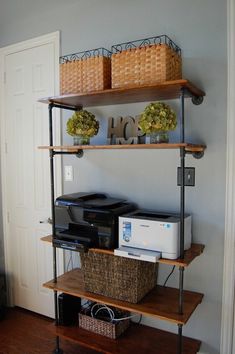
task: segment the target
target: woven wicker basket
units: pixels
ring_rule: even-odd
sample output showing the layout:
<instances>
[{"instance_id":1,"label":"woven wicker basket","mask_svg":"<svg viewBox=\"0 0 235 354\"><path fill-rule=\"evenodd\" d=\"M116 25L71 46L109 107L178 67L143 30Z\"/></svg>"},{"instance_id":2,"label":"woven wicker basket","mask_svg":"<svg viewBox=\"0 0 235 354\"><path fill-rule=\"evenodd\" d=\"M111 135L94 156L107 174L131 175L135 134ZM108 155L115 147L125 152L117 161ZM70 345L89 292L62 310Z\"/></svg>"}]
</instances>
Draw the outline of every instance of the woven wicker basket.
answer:
<instances>
[{"instance_id":1,"label":"woven wicker basket","mask_svg":"<svg viewBox=\"0 0 235 354\"><path fill-rule=\"evenodd\" d=\"M99 55L99 51L95 49L93 56L89 57L81 55L83 53L79 53L78 58L74 55L66 57L62 57L62 62L60 65L60 92L62 95L72 93L77 93L94 91L107 89L111 87L111 61L110 57Z\"/></svg>"},{"instance_id":2,"label":"woven wicker basket","mask_svg":"<svg viewBox=\"0 0 235 354\"><path fill-rule=\"evenodd\" d=\"M133 87L143 85L148 85L155 84L170 80L182 79L182 65L181 56L166 44L154 44L136 48L128 49L112 55L112 88Z\"/></svg>"},{"instance_id":3,"label":"woven wicker basket","mask_svg":"<svg viewBox=\"0 0 235 354\"><path fill-rule=\"evenodd\" d=\"M130 325L130 320L128 319L120 321L113 323L105 321L95 318L93 318L86 313L86 311L82 311L84 312L79 313L79 327L80 327L87 330L101 335L107 337L114 339L118 338ZM124 311L119 311L122 315L122 317L126 317L130 315L129 313Z\"/></svg>"},{"instance_id":4,"label":"woven wicker basket","mask_svg":"<svg viewBox=\"0 0 235 354\"><path fill-rule=\"evenodd\" d=\"M82 266L86 291L108 296L113 298L134 303L138 302L156 285L158 264L121 257L110 254L102 253L91 250L87 253L81 254Z\"/></svg>"}]
</instances>

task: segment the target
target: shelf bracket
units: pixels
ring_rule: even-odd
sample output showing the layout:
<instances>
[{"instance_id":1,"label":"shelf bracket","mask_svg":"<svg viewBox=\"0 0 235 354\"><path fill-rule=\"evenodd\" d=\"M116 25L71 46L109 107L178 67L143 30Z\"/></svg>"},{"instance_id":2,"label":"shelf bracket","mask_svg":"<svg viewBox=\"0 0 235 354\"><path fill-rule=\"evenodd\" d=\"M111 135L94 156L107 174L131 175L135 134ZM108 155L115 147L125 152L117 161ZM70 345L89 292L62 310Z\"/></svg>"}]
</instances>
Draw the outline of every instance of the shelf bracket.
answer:
<instances>
[{"instance_id":1,"label":"shelf bracket","mask_svg":"<svg viewBox=\"0 0 235 354\"><path fill-rule=\"evenodd\" d=\"M74 105L75 106L70 105L62 104L54 102L50 102L49 105L54 108L64 109L66 110L79 111L83 109L83 106L81 105L76 106Z\"/></svg>"},{"instance_id":2,"label":"shelf bracket","mask_svg":"<svg viewBox=\"0 0 235 354\"><path fill-rule=\"evenodd\" d=\"M183 88L185 93L188 96L186 97L191 97L192 102L194 105L198 105L202 104L202 103L204 99L204 97L202 96L195 95L191 92L190 91L189 89L185 88Z\"/></svg>"},{"instance_id":3,"label":"shelf bracket","mask_svg":"<svg viewBox=\"0 0 235 354\"><path fill-rule=\"evenodd\" d=\"M84 154L84 151L81 149L77 151L76 156L78 158L82 158Z\"/></svg>"},{"instance_id":4,"label":"shelf bracket","mask_svg":"<svg viewBox=\"0 0 235 354\"><path fill-rule=\"evenodd\" d=\"M75 155L75 156L80 158L82 157L84 153L82 149L78 149L77 151L54 151L53 149L53 156L56 155Z\"/></svg>"},{"instance_id":5,"label":"shelf bracket","mask_svg":"<svg viewBox=\"0 0 235 354\"><path fill-rule=\"evenodd\" d=\"M191 155L196 159L201 159L204 155L204 151L193 151L195 152L191 151L186 151L186 154L190 154Z\"/></svg>"},{"instance_id":6,"label":"shelf bracket","mask_svg":"<svg viewBox=\"0 0 235 354\"><path fill-rule=\"evenodd\" d=\"M202 104L204 97L202 96L192 96L192 102L194 105L198 105Z\"/></svg>"}]
</instances>

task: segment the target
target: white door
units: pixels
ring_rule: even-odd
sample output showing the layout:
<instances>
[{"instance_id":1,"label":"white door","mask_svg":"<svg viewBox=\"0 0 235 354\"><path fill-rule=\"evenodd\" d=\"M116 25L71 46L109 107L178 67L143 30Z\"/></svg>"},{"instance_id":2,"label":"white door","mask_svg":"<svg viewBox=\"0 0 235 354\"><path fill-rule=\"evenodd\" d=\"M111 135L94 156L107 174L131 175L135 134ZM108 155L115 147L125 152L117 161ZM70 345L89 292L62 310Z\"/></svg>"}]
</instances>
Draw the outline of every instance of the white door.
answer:
<instances>
[{"instance_id":1,"label":"white door","mask_svg":"<svg viewBox=\"0 0 235 354\"><path fill-rule=\"evenodd\" d=\"M38 145L48 145L49 141L48 125L48 111L47 106L37 102L38 98L52 95L56 93L55 81L56 66L55 62L54 43L47 43L16 52L5 56L5 125L6 147L6 172L7 178L6 182L7 226L7 242L10 248L11 265L13 302L17 306L52 317L54 316L53 293L42 287L42 284L53 277L52 249L51 244L40 241L41 237L51 234L51 226L46 220L51 217L49 158L48 154L37 149Z\"/></svg>"}]
</instances>

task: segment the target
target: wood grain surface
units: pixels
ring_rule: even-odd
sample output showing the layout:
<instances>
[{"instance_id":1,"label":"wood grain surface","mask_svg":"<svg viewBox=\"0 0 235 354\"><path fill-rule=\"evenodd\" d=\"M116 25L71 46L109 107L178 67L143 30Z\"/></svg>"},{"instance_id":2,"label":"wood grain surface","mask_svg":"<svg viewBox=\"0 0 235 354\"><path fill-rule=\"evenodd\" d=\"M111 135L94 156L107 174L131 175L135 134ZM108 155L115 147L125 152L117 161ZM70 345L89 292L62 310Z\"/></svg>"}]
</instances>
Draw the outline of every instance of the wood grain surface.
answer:
<instances>
[{"instance_id":1,"label":"wood grain surface","mask_svg":"<svg viewBox=\"0 0 235 354\"><path fill-rule=\"evenodd\" d=\"M108 105L141 102L158 100L175 99L180 97L182 88L186 88L186 98L190 95L201 96L205 96L204 92L191 82L185 79L168 81L155 85L146 85L132 88L114 89L110 89L99 91L88 92L77 94L70 94L62 96L58 96L41 98L39 102L47 104L52 103L74 107L84 106L84 107Z\"/></svg>"},{"instance_id":2,"label":"wood grain surface","mask_svg":"<svg viewBox=\"0 0 235 354\"><path fill-rule=\"evenodd\" d=\"M53 320L43 316L18 308L12 308L7 311L5 319L0 321L0 354L52 354L55 348L55 335L53 332L48 330L50 325L54 327ZM70 341L61 338L61 346L64 350L64 354L93 354L97 353L96 351L83 347Z\"/></svg>"},{"instance_id":3,"label":"wood grain surface","mask_svg":"<svg viewBox=\"0 0 235 354\"><path fill-rule=\"evenodd\" d=\"M176 354L177 350L178 336L175 334L145 326L135 324L131 324L131 327L119 338L115 340L98 335L77 327L71 328L50 326L50 329L56 334L64 338L69 339L89 348L96 350L100 353L111 354L111 353L118 354L129 354L133 353L140 354ZM184 337L183 338L183 349L182 354L196 354L200 347L200 341Z\"/></svg>"},{"instance_id":4,"label":"wood grain surface","mask_svg":"<svg viewBox=\"0 0 235 354\"><path fill-rule=\"evenodd\" d=\"M52 280L42 285L50 289L64 292L76 296L101 303L102 303L136 313L145 315L164 320L178 324L186 324L191 315L197 306L201 303L204 294L184 290L184 314L178 314L179 289L160 286L156 287L151 291L137 304L130 303L125 301L120 301L109 297L85 291L83 272L79 269L74 269L58 277L56 283Z\"/></svg>"},{"instance_id":5,"label":"wood grain surface","mask_svg":"<svg viewBox=\"0 0 235 354\"><path fill-rule=\"evenodd\" d=\"M192 261L203 253L205 246L201 244L192 244L190 249L184 252L184 257L183 259L179 258L174 260L162 258L158 259L158 263L178 266L185 267L189 266ZM96 252L109 254L113 254L114 252L113 250L97 249L90 249L90 251L94 250ZM53 236L49 235L41 238L42 241L51 243L52 241L52 237Z\"/></svg>"}]
</instances>

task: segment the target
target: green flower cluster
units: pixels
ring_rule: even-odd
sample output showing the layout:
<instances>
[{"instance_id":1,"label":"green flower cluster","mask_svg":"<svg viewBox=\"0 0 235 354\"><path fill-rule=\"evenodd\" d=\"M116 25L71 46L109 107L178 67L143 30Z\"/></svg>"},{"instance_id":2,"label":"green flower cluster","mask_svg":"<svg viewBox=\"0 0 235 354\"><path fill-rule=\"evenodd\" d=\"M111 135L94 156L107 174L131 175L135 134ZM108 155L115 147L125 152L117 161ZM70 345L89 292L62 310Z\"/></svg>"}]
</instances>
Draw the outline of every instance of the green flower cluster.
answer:
<instances>
[{"instance_id":1,"label":"green flower cluster","mask_svg":"<svg viewBox=\"0 0 235 354\"><path fill-rule=\"evenodd\" d=\"M173 130L176 128L177 124L176 114L167 104L160 102L154 102L156 103L151 103L147 105L144 111L140 116L140 119L138 124L140 128L144 133L149 134L156 132Z\"/></svg>"},{"instance_id":2,"label":"green flower cluster","mask_svg":"<svg viewBox=\"0 0 235 354\"><path fill-rule=\"evenodd\" d=\"M80 110L82 111L77 111L68 119L67 124L67 133L72 136L81 136L87 138L94 137L92 136L97 135L99 128L99 122L95 119L95 115L92 114L92 113L85 110Z\"/></svg>"}]
</instances>

